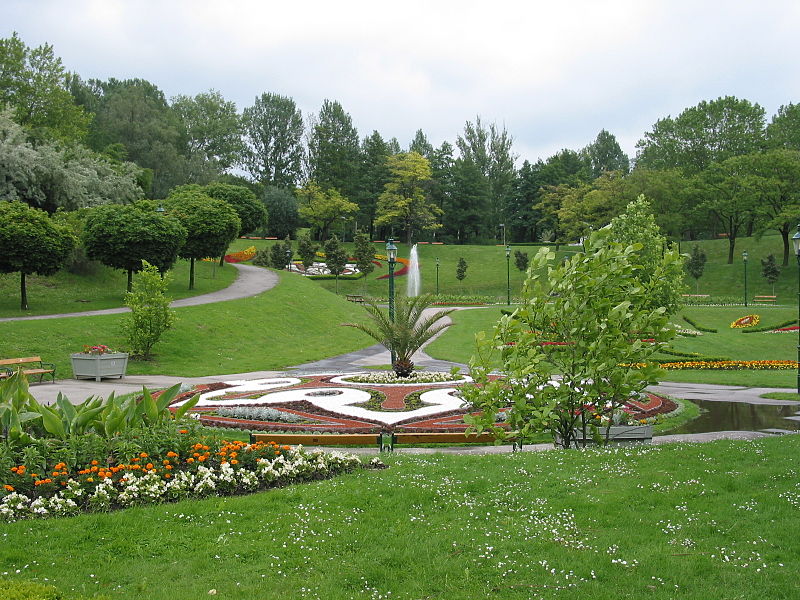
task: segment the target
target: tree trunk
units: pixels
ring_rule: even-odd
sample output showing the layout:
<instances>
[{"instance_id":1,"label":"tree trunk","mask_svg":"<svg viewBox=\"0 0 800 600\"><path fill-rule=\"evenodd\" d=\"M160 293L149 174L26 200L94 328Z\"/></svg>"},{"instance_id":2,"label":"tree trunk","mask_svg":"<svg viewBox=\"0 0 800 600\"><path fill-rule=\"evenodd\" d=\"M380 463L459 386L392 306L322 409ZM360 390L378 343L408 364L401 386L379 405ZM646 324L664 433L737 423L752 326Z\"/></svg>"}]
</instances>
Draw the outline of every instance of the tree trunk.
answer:
<instances>
[{"instance_id":1,"label":"tree trunk","mask_svg":"<svg viewBox=\"0 0 800 600\"><path fill-rule=\"evenodd\" d=\"M190 258L190 273L189 286L189 290L194 290L195 260L194 258Z\"/></svg>"},{"instance_id":2,"label":"tree trunk","mask_svg":"<svg viewBox=\"0 0 800 600\"><path fill-rule=\"evenodd\" d=\"M21 310L28 310L27 294L26 289L26 276L24 271L20 271L20 286Z\"/></svg>"},{"instance_id":3,"label":"tree trunk","mask_svg":"<svg viewBox=\"0 0 800 600\"><path fill-rule=\"evenodd\" d=\"M790 244L789 243L789 224L785 224L779 229L783 242L783 260L782 265L784 268L788 266Z\"/></svg>"},{"instance_id":4,"label":"tree trunk","mask_svg":"<svg viewBox=\"0 0 800 600\"><path fill-rule=\"evenodd\" d=\"M132 273L133 273L132 269L128 269L127 272L127 292L131 293L132 289Z\"/></svg>"},{"instance_id":5,"label":"tree trunk","mask_svg":"<svg viewBox=\"0 0 800 600\"><path fill-rule=\"evenodd\" d=\"M728 236L729 246L728 259L727 264L733 264L733 258L735 246L735 237L731 235Z\"/></svg>"}]
</instances>

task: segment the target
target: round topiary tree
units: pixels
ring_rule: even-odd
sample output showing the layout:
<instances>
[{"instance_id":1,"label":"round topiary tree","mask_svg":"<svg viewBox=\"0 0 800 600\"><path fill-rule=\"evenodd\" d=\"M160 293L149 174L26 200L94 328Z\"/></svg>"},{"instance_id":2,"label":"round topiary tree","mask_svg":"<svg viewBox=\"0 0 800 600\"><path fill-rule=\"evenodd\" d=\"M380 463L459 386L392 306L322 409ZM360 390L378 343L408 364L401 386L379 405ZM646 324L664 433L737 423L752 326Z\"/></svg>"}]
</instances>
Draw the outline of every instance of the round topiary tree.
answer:
<instances>
[{"instance_id":1,"label":"round topiary tree","mask_svg":"<svg viewBox=\"0 0 800 600\"><path fill-rule=\"evenodd\" d=\"M239 216L241 223L239 235L244 235L266 227L268 217L267 210L263 203L259 201L251 190L243 186L221 183L211 183L201 189L212 198L226 201L232 206ZM220 265L224 264L224 256L220 256Z\"/></svg>"},{"instance_id":2,"label":"round topiary tree","mask_svg":"<svg viewBox=\"0 0 800 600\"><path fill-rule=\"evenodd\" d=\"M127 292L132 291L132 274L141 270L143 259L163 273L174 265L180 249L186 241L187 233L179 220L166 214L161 214L153 209L153 202L145 202L129 205L121 205L111 204L94 207L87 213L82 239L88 257L97 260L110 267L125 270L127 274Z\"/></svg>"},{"instance_id":3,"label":"round topiary tree","mask_svg":"<svg viewBox=\"0 0 800 600\"><path fill-rule=\"evenodd\" d=\"M68 228L54 223L45 212L18 201L0 201L0 272L9 273L20 272L20 310L28 310L26 282L26 275L34 273L41 275L52 275L61 268L71 253L75 241Z\"/></svg>"},{"instance_id":4,"label":"round topiary tree","mask_svg":"<svg viewBox=\"0 0 800 600\"><path fill-rule=\"evenodd\" d=\"M189 289L194 289L194 264L196 260L208 257L217 257L224 254L228 246L238 235L241 222L236 212L230 204L222 200L213 199L199 189L186 187L174 190L165 201L168 207L168 213L179 220L187 232L186 242L179 252L179 256L190 260L190 268Z\"/></svg>"}]
</instances>

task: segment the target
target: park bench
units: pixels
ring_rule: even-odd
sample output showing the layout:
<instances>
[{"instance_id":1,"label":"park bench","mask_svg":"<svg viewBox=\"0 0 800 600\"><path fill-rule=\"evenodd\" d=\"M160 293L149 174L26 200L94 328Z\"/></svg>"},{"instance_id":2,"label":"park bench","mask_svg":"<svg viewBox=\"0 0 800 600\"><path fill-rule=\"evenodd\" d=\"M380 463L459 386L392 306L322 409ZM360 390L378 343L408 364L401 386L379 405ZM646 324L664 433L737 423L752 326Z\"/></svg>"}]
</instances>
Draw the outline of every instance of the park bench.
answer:
<instances>
[{"instance_id":1,"label":"park bench","mask_svg":"<svg viewBox=\"0 0 800 600\"><path fill-rule=\"evenodd\" d=\"M764 296L754 296L754 302L767 303L775 303L777 299L776 296L762 295Z\"/></svg>"},{"instance_id":2,"label":"park bench","mask_svg":"<svg viewBox=\"0 0 800 600\"><path fill-rule=\"evenodd\" d=\"M348 294L347 296L346 294L346 299L351 302L359 303L363 304L364 300L363 296L359 295Z\"/></svg>"},{"instance_id":3,"label":"park bench","mask_svg":"<svg viewBox=\"0 0 800 600\"><path fill-rule=\"evenodd\" d=\"M42 382L44 375L50 375L54 383L55 379L55 364L43 362L39 356L5 359L0 359L0 378L5 378L10 376L16 371L20 371L27 376L39 376L38 382Z\"/></svg>"},{"instance_id":4,"label":"park bench","mask_svg":"<svg viewBox=\"0 0 800 600\"><path fill-rule=\"evenodd\" d=\"M393 451L396 444L460 444L475 443L494 444L494 438L490 433L474 434L467 434L463 432L429 433L406 433L363 434L287 434L251 433L250 438L251 443L273 441L281 445L340 446L362 446L376 444L380 451ZM512 440L514 451L518 447L516 441Z\"/></svg>"},{"instance_id":5,"label":"park bench","mask_svg":"<svg viewBox=\"0 0 800 600\"><path fill-rule=\"evenodd\" d=\"M707 298L710 296L707 294L682 294L682 297L689 298Z\"/></svg>"}]
</instances>

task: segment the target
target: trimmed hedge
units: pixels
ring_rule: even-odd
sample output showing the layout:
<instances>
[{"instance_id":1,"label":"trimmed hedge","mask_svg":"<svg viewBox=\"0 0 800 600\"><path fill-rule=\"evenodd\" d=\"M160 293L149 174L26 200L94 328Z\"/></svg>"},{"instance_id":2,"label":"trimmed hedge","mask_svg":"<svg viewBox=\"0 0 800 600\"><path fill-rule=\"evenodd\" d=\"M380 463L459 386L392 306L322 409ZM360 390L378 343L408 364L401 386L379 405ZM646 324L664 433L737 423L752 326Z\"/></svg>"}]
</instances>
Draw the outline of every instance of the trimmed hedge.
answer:
<instances>
[{"instance_id":1,"label":"trimmed hedge","mask_svg":"<svg viewBox=\"0 0 800 600\"><path fill-rule=\"evenodd\" d=\"M682 315L683 320L690 325L699 331L710 333L716 333L719 331L716 329L712 329L703 327L699 325L690 318L684 315Z\"/></svg>"}]
</instances>

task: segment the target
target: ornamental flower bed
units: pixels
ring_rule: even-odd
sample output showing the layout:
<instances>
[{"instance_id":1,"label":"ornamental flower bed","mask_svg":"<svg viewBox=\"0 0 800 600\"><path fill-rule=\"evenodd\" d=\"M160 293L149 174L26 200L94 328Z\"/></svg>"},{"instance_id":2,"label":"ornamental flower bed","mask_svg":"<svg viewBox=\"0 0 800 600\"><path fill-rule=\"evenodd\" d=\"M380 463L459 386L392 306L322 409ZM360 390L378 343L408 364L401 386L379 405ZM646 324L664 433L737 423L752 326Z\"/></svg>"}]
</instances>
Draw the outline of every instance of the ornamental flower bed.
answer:
<instances>
[{"instance_id":1,"label":"ornamental flower bed","mask_svg":"<svg viewBox=\"0 0 800 600\"><path fill-rule=\"evenodd\" d=\"M759 361L739 361L731 360L729 361L686 361L664 362L660 363L661 367L668 370L697 369L704 370L742 370L746 369L757 370L767 370L772 369L779 370L798 369L798 361L769 360Z\"/></svg>"},{"instance_id":2,"label":"ornamental flower bed","mask_svg":"<svg viewBox=\"0 0 800 600\"><path fill-rule=\"evenodd\" d=\"M758 325L760 321L760 316L755 314L751 314L740 318L731 323L730 328L737 329L741 329L745 328L754 327Z\"/></svg>"},{"instance_id":3,"label":"ornamental flower bed","mask_svg":"<svg viewBox=\"0 0 800 600\"><path fill-rule=\"evenodd\" d=\"M31 518L44 518L74 515L83 512L106 511L134 506L212 496L244 494L297 482L328 478L363 466L355 455L338 452L307 451L300 447L279 446L273 442L222 442L212 446L198 441L184 450L176 449L157 456L143 452L126 462L110 463L97 459L78 469L71 469L62 461L39 474L24 465L14 466L4 475L0 501L0 520L9 521Z\"/></svg>"}]
</instances>

